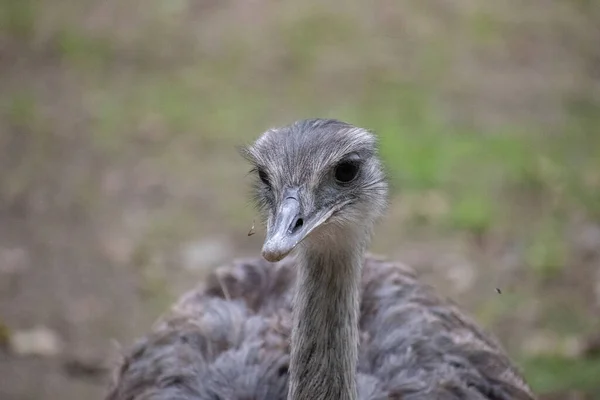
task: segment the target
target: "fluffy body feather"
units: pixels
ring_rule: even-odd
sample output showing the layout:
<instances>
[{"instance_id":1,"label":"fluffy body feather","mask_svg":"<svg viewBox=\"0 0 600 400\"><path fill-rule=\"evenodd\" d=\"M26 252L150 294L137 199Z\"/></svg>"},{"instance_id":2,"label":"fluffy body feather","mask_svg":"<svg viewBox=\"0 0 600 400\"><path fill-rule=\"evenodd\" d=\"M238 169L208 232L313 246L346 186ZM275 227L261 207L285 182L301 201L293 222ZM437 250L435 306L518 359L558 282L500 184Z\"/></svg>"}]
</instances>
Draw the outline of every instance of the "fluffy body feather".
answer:
<instances>
[{"instance_id":1,"label":"fluffy body feather","mask_svg":"<svg viewBox=\"0 0 600 400\"><path fill-rule=\"evenodd\" d=\"M125 357L107 399L114 400L285 400L287 393L294 282L296 277L295 260L291 258L274 264L258 259L241 260L215 270L206 283L182 297L169 313L158 322L151 333L134 345ZM408 267L373 257L366 257L361 283L360 338L357 384L359 399L444 399L466 399L525 400L533 399L530 390L497 342L483 332L451 303L438 298L430 287L420 283Z\"/></svg>"}]
</instances>

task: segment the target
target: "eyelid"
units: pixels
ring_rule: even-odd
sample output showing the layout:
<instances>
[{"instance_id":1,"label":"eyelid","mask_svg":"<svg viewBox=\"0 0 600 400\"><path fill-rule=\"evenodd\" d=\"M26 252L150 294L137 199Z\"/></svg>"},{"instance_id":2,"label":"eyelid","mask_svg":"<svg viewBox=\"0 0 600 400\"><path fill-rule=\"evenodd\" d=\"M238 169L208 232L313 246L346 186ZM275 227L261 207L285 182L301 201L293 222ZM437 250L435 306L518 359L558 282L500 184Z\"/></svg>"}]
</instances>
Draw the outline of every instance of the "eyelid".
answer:
<instances>
[{"instance_id":1,"label":"eyelid","mask_svg":"<svg viewBox=\"0 0 600 400\"><path fill-rule=\"evenodd\" d=\"M362 158L356 153L350 153L342 158L338 163L338 164L344 162L350 162L357 163L362 161Z\"/></svg>"}]
</instances>

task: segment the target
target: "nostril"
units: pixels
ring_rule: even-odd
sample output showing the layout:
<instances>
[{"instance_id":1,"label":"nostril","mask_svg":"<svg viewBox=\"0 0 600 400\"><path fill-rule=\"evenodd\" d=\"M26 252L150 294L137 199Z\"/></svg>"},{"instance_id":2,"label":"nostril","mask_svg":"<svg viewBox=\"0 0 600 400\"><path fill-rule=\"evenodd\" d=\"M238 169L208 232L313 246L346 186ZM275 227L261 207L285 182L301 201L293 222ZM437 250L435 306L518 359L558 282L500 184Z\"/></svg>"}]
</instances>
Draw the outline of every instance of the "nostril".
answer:
<instances>
[{"instance_id":1,"label":"nostril","mask_svg":"<svg viewBox=\"0 0 600 400\"><path fill-rule=\"evenodd\" d=\"M297 218L295 223L291 230L292 233L294 233L300 228L303 226L303 219L301 218Z\"/></svg>"}]
</instances>

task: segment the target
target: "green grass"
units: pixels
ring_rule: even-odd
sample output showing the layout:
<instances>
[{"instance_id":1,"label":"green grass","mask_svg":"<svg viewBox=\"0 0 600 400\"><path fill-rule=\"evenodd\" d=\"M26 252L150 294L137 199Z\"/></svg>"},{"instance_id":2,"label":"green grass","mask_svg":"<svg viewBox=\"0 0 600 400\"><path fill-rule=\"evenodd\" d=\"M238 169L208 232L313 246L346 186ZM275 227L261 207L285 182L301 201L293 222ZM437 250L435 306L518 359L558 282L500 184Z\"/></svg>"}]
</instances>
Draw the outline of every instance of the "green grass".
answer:
<instances>
[{"instance_id":1,"label":"green grass","mask_svg":"<svg viewBox=\"0 0 600 400\"><path fill-rule=\"evenodd\" d=\"M238 87L238 78L253 54L244 50L244 41L230 39L217 58L210 58L196 68L174 68L167 71L149 71L136 77L124 87L106 87L101 80L94 94L94 141L108 152L125 151L137 143L136 137L152 137L166 154L173 143L185 143L194 149L242 144L270 125L274 110L295 110L295 116L310 116L327 109L326 115L345 119L375 130L381 138L381 148L396 192L437 190L449 200L449 211L433 224L441 227L483 233L498 224L506 224L515 196L524 191L533 192L534 198L542 201L541 210L559 208L581 208L595 217L600 214L599 189L594 185L600 150L590 150L599 142L588 133L600 125L590 104L574 106L573 119L564 128L570 135L547 135L531 126L509 126L474 132L468 128L450 124L442 118L433 101L437 71L427 67L431 82L402 80L391 70L372 67L364 70L365 82L357 82L364 90L349 101L345 99L331 105L331 97L318 98L318 94L310 91L314 68L331 46L348 51L361 50L360 29L350 17L313 13L306 14L285 22L280 37L291 67L274 84L285 82L275 97L261 85ZM108 39L92 38L74 29L64 29L58 37L59 47L68 62L90 68L114 58L113 46ZM544 271L554 268L564 257L557 228L533 238L528 258L533 268ZM499 29L491 15L477 11L470 16L471 34L489 40ZM420 53L422 66L443 65L447 57L446 52L431 50L445 47L437 42Z\"/></svg>"},{"instance_id":2,"label":"green grass","mask_svg":"<svg viewBox=\"0 0 600 400\"><path fill-rule=\"evenodd\" d=\"M587 392L591 394L595 394L595 398L600 399L600 382L598 378L600 375L600 359L577 360L555 356L545 356L525 360L522 364L526 378L536 393L541 394L559 391L576 390Z\"/></svg>"},{"instance_id":3,"label":"green grass","mask_svg":"<svg viewBox=\"0 0 600 400\"><path fill-rule=\"evenodd\" d=\"M231 146L246 142L268 126L273 109L295 109L298 116L312 116L320 110L330 110L324 115L345 119L377 131L381 140L381 150L396 192L437 190L449 201L449 211L430 223L436 226L482 234L499 225L506 226L513 222L506 218L523 192L540 202L538 212L546 219L557 209L582 209L594 217L600 214L599 190L594 174L598 167L600 143L588 133L600 125L591 106L581 112L581 106L564 128L570 135L548 135L531 126L510 126L475 132L469 128L450 124L441 117L432 99L434 90L428 85L404 82L386 74L374 74L364 93L351 101L330 108L328 96L321 100L305 90L293 91L306 85L306 77L313 73L309 64L317 62L322 51L316 37L323 36L333 43L347 43L346 37L352 37L352 26L342 19L333 24L331 15L301 19L291 26L283 37L292 60L300 59L287 74L287 89L281 97L272 97L260 87L248 86L240 89L236 84L241 67L249 55L239 49L240 43L232 39L230 50L222 49L222 59L213 59L196 69L177 69L169 73L151 72L137 77L124 88L100 86L96 93L95 141L110 151L123 151L136 143L135 137L153 137L166 155L173 143L186 143L190 149ZM538 272L551 274L564 263L565 253L559 226L548 230L529 229L532 243L527 258L528 264ZM74 32L62 37L64 51L75 60L89 42ZM110 45L95 48L101 59L110 57ZM184 154L169 165L188 165ZM315 34L314 24L328 31Z\"/></svg>"},{"instance_id":4,"label":"green grass","mask_svg":"<svg viewBox=\"0 0 600 400\"><path fill-rule=\"evenodd\" d=\"M13 93L11 97L3 104L4 116L10 124L20 129L28 129L38 124L39 115L38 108L34 94L22 90L21 92Z\"/></svg>"},{"instance_id":5,"label":"green grass","mask_svg":"<svg viewBox=\"0 0 600 400\"><path fill-rule=\"evenodd\" d=\"M566 239L565 235L562 231L564 224L550 217L547 221L543 221L540 227L535 231L531 238L531 241L526 254L526 261L529 267L533 269L537 274L543 278L551 278L556 276L567 265L567 254Z\"/></svg>"},{"instance_id":6,"label":"green grass","mask_svg":"<svg viewBox=\"0 0 600 400\"><path fill-rule=\"evenodd\" d=\"M9 0L0 0L0 31L16 39L21 39L28 40L32 38L35 31L36 15L38 8L38 0L21 0L17 1Z\"/></svg>"},{"instance_id":7,"label":"green grass","mask_svg":"<svg viewBox=\"0 0 600 400\"><path fill-rule=\"evenodd\" d=\"M6 149L14 148L13 152L9 150L3 157L8 163L8 169L3 183L0 187L0 194L14 200L21 197L33 187L51 154L55 149L52 135L47 127L47 119L43 114L33 93L23 91L9 94L2 103L0 116L10 128L10 134L2 136L0 143ZM19 152L23 156L18 156Z\"/></svg>"},{"instance_id":8,"label":"green grass","mask_svg":"<svg viewBox=\"0 0 600 400\"><path fill-rule=\"evenodd\" d=\"M598 104L578 99L567 104L571 117L563 128L565 135L547 135L536 126L507 126L478 131L446 121L434 101L439 74L450 55L443 39L438 38L415 54L415 63L424 67L421 79L402 78L392 66L370 65L368 58L351 98L314 90L319 81L318 67L334 47L340 53L365 51L364 28L350 14L320 13L308 8L294 18L282 20L278 42L285 49L286 69L271 82L254 82L246 78L253 72L244 70L255 61L248 39L230 35L218 53L193 66L183 64L163 69L144 68L127 80L111 81L105 70L121 56L136 53L124 48L117 53L116 44L110 35L92 34L72 25L64 25L54 37L56 48L66 64L98 74L84 94L92 115L92 138L98 149L108 154L126 155L142 143L154 149L149 152L176 169L193 168L194 158L207 149L222 149L244 143L270 125L280 110L294 118L319 115L341 118L372 129L380 135L382 153L388 168L395 194L436 191L448 202L448 210L422 222L433 227L483 234L498 226L515 231L510 218L524 193L537 204L533 219L552 220L554 213L582 212L600 220L600 139L594 134L600 126ZM529 266L540 273L552 275L564 264L567 251L561 234L563 222L541 225L528 223L529 247L526 258ZM15 32L29 32L35 24L36 13L35 0L2 3L1 14ZM486 41L499 39L497 33L503 29L488 11L476 9L466 17L468 34ZM10 107L11 120L30 125L34 119L26 99L16 100ZM149 31L146 47L136 41L146 56L149 51L160 53L167 44L155 41ZM158 33L172 26L157 15L152 28ZM332 87L340 91L339 84L332 82Z\"/></svg>"},{"instance_id":9,"label":"green grass","mask_svg":"<svg viewBox=\"0 0 600 400\"><path fill-rule=\"evenodd\" d=\"M54 39L57 50L64 60L74 66L79 70L83 72L100 70L107 67L115 57L114 43L107 37L94 37L84 33L73 27L62 27L56 34Z\"/></svg>"}]
</instances>

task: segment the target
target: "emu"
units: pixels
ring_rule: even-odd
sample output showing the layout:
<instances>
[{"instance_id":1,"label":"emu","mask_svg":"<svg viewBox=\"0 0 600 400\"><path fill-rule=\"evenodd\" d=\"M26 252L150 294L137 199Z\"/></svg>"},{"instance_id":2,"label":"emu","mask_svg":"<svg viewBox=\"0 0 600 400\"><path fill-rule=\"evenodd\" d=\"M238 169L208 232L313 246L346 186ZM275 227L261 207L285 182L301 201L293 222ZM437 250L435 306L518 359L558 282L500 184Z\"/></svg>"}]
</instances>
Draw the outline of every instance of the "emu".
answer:
<instances>
[{"instance_id":1,"label":"emu","mask_svg":"<svg viewBox=\"0 0 600 400\"><path fill-rule=\"evenodd\" d=\"M242 152L253 168L255 200L264 217L267 230L261 259L238 260L217 269L197 288L183 295L170 311L125 354L111 385L106 400L272 400L439 399L535 399L533 394L496 339L488 335L452 303L438 297L430 287L419 282L411 268L366 253L374 226L386 208L388 187L378 155L376 136L367 130L337 120L311 119L267 131Z\"/></svg>"}]
</instances>

